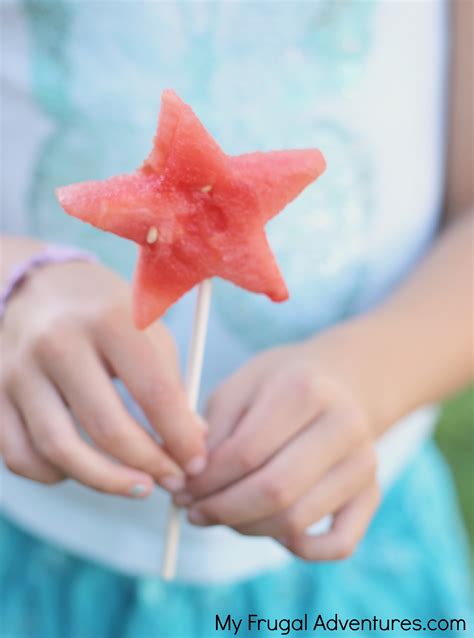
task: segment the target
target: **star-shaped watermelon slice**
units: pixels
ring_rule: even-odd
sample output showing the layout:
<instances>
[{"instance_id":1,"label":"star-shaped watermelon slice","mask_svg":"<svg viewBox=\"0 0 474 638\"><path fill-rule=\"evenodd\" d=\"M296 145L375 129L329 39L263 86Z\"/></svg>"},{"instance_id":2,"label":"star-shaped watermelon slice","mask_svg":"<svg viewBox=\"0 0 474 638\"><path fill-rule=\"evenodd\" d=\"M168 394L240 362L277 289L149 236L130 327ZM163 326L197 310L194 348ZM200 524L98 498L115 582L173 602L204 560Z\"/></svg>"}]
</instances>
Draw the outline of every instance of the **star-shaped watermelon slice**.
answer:
<instances>
[{"instance_id":1,"label":"star-shaped watermelon slice","mask_svg":"<svg viewBox=\"0 0 474 638\"><path fill-rule=\"evenodd\" d=\"M325 164L322 154L316 149L250 153L238 156L229 156L224 153L193 112L171 89L163 93L157 132L150 155L136 172L103 180L74 184L57 189L58 200L67 213L99 228L132 240L139 245L139 258L133 282L133 308L136 327L143 329L164 314L166 310L184 294L204 279L219 276L253 292L267 294L274 302L288 299L288 291L268 243L264 228L265 224L323 172Z\"/></svg>"}]
</instances>

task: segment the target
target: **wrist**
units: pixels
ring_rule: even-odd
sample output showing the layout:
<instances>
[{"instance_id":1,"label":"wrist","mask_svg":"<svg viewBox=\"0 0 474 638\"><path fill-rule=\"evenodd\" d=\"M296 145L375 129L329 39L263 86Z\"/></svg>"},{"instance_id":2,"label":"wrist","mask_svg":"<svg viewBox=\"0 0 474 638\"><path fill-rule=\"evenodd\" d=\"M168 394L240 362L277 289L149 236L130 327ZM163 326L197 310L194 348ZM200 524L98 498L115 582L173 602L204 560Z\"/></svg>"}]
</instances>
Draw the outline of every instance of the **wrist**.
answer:
<instances>
[{"instance_id":1,"label":"wrist","mask_svg":"<svg viewBox=\"0 0 474 638\"><path fill-rule=\"evenodd\" d=\"M347 388L366 415L374 436L378 436L408 411L404 400L403 381L396 372L393 351L394 344L391 342L388 318L380 316L376 313L370 313L337 325L311 339L309 345L316 364L324 369Z\"/></svg>"},{"instance_id":2,"label":"wrist","mask_svg":"<svg viewBox=\"0 0 474 638\"><path fill-rule=\"evenodd\" d=\"M12 267L0 292L0 320L4 317L8 306L13 298L16 296L20 288L24 287L31 279L35 280L38 277L31 277L42 271L47 267L51 265L66 264L79 261L90 263L96 262L96 258L92 255L84 251L71 247L66 246L46 245L36 252L28 255L27 257Z\"/></svg>"}]
</instances>

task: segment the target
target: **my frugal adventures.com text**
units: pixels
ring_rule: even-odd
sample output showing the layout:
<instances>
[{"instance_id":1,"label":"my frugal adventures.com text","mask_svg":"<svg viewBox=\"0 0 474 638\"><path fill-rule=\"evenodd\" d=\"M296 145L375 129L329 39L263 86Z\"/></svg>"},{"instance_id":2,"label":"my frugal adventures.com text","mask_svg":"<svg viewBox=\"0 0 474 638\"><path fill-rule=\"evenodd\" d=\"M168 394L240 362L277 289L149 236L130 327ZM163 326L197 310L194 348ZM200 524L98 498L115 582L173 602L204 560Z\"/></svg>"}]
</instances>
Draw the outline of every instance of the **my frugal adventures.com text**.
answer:
<instances>
[{"instance_id":1,"label":"my frugal adventures.com text","mask_svg":"<svg viewBox=\"0 0 474 638\"><path fill-rule=\"evenodd\" d=\"M434 618L423 620L419 619L379 618L375 616L371 618L341 618L337 613L332 616L326 617L320 614L312 616L308 614L298 618L266 618L253 613L242 617L237 616L216 614L215 621L215 630L229 635L238 636L240 631L257 633L262 632L265 636L270 631L282 636L296 635L300 632L312 632L320 635L326 632L340 631L351 633L364 632L364 636L368 632L397 632L397 636L402 632L467 632L467 624L465 619L456 619Z\"/></svg>"}]
</instances>

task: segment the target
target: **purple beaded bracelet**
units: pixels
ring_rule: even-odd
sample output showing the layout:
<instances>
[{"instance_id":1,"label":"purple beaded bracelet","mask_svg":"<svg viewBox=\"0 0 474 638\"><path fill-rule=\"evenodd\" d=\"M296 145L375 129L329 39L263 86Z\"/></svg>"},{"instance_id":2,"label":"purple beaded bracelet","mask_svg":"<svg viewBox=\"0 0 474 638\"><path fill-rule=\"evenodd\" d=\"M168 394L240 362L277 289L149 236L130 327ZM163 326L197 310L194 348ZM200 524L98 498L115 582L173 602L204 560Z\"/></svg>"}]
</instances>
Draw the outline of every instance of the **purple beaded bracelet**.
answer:
<instances>
[{"instance_id":1,"label":"purple beaded bracelet","mask_svg":"<svg viewBox=\"0 0 474 638\"><path fill-rule=\"evenodd\" d=\"M31 256L27 259L14 267L11 271L0 293L0 320L3 319L7 306L8 301L17 288L34 269L47 265L65 263L73 261L84 261L93 263L98 261L96 257L87 252L70 246L46 245L42 251Z\"/></svg>"}]
</instances>

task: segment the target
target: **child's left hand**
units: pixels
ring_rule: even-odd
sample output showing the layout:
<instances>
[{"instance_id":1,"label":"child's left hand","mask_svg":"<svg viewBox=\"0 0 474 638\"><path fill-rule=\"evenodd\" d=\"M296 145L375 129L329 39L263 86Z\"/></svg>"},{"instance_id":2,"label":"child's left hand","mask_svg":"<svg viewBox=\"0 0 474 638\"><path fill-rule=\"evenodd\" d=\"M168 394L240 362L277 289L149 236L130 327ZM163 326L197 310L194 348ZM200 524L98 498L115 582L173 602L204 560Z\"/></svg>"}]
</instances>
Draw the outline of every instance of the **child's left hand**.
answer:
<instances>
[{"instance_id":1,"label":"child's left hand","mask_svg":"<svg viewBox=\"0 0 474 638\"><path fill-rule=\"evenodd\" d=\"M342 381L331 361L325 359L327 348L321 348L317 339L312 342L269 350L250 361L215 392L208 406L207 417L211 427L209 442L212 451L207 469L188 483L186 492L175 497L177 504L189 506L188 520L199 525L225 524L244 534L273 536L299 557L310 560L331 560L346 557L352 553L365 531L379 502L374 437L366 410L347 383ZM329 513L334 516L331 530L319 536L304 534L306 529Z\"/></svg>"}]
</instances>

